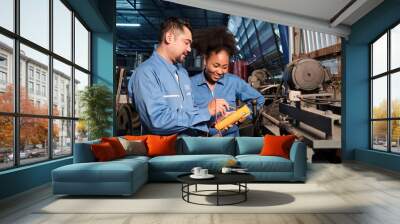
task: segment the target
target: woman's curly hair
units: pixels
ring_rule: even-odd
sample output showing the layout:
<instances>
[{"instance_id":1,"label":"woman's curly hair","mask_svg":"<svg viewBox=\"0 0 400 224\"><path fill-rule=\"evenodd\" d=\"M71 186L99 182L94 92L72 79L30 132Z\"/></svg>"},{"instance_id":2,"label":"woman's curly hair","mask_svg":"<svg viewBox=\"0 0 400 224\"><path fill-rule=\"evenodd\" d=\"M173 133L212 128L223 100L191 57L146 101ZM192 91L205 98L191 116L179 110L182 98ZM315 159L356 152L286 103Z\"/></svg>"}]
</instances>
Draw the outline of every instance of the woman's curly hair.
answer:
<instances>
[{"instance_id":1,"label":"woman's curly hair","mask_svg":"<svg viewBox=\"0 0 400 224\"><path fill-rule=\"evenodd\" d=\"M236 46L236 42L233 34L225 27L212 27L214 28L209 28L197 30L194 31L192 48L196 49L199 53L206 56L206 57L210 56L213 52L217 53L224 49L230 56L235 55L237 52Z\"/></svg>"}]
</instances>

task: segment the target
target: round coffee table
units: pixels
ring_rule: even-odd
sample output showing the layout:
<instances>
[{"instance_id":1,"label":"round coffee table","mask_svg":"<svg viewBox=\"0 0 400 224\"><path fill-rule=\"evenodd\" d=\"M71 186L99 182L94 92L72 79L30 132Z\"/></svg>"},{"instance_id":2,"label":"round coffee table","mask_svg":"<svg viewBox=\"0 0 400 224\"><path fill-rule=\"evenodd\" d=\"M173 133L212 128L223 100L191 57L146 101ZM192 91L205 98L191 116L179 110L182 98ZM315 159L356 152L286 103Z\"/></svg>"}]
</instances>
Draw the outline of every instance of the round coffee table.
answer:
<instances>
[{"instance_id":1,"label":"round coffee table","mask_svg":"<svg viewBox=\"0 0 400 224\"><path fill-rule=\"evenodd\" d=\"M253 175L246 173L231 173L225 174L219 173L213 174L215 177L211 179L194 179L190 177L191 173L179 175L177 178L182 184L182 199L187 202L190 203L202 205L217 205L217 206L238 204L247 200L247 193L249 190L246 184L253 181L256 179ZM194 202L190 200L190 196L216 197L216 204L206 204ZM240 196L239 200L229 203L221 203L221 197L231 197L234 196ZM215 190L198 190L196 185L213 185L217 186ZM228 190L220 189L220 185L234 185L238 186L237 190ZM190 191L190 186L194 186L192 185L196 186L194 191ZM215 194L205 194L210 192L215 192Z\"/></svg>"}]
</instances>

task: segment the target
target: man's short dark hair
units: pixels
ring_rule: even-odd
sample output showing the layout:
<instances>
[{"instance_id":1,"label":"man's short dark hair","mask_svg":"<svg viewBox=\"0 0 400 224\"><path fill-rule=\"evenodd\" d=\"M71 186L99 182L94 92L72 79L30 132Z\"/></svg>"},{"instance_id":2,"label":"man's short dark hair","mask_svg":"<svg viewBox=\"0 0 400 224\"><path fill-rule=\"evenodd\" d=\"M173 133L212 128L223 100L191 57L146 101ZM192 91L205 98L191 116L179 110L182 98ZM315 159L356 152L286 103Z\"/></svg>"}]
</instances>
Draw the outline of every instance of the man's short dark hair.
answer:
<instances>
[{"instance_id":1,"label":"man's short dark hair","mask_svg":"<svg viewBox=\"0 0 400 224\"><path fill-rule=\"evenodd\" d=\"M160 44L163 41L166 33L171 30L179 30L183 32L185 27L188 28L192 33L192 29L188 21L187 20L183 20L176 17L171 17L167 19L162 23L161 22L159 37L158 39Z\"/></svg>"}]
</instances>

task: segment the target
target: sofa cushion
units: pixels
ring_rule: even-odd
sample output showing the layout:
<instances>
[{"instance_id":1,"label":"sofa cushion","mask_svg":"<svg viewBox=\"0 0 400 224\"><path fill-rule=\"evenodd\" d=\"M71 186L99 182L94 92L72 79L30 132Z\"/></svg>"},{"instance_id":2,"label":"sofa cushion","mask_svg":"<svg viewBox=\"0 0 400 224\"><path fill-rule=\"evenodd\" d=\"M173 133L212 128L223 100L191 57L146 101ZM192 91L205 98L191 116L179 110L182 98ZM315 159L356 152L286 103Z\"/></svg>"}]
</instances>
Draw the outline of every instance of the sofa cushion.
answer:
<instances>
[{"instance_id":1,"label":"sofa cushion","mask_svg":"<svg viewBox=\"0 0 400 224\"><path fill-rule=\"evenodd\" d=\"M91 149L96 159L96 161L100 161L100 162L113 160L118 158L115 151L109 142L103 142L98 144L93 144L91 145Z\"/></svg>"},{"instance_id":2,"label":"sofa cushion","mask_svg":"<svg viewBox=\"0 0 400 224\"><path fill-rule=\"evenodd\" d=\"M241 168L247 168L249 172L293 172L293 163L289 160L282 157L274 156L270 156L250 155L239 155L235 157L238 161Z\"/></svg>"},{"instance_id":3,"label":"sofa cushion","mask_svg":"<svg viewBox=\"0 0 400 224\"><path fill-rule=\"evenodd\" d=\"M210 154L219 154L234 155L235 151L235 143L233 137L182 137L179 141L177 150L177 154L193 155Z\"/></svg>"},{"instance_id":4,"label":"sofa cushion","mask_svg":"<svg viewBox=\"0 0 400 224\"><path fill-rule=\"evenodd\" d=\"M73 160L74 163L80 163L91 162L95 162L96 160L92 151L91 150L91 145L94 144L98 144L102 141L98 140L94 140L92 141L91 141L75 143L74 147Z\"/></svg>"},{"instance_id":5,"label":"sofa cushion","mask_svg":"<svg viewBox=\"0 0 400 224\"><path fill-rule=\"evenodd\" d=\"M151 158L146 156L131 155L130 156L126 156L126 157L115 160L112 162L125 162L130 163L130 162L135 160L145 162L149 162L147 161Z\"/></svg>"},{"instance_id":6,"label":"sofa cushion","mask_svg":"<svg viewBox=\"0 0 400 224\"><path fill-rule=\"evenodd\" d=\"M259 154L263 146L264 141L263 143L264 138L262 137L236 137L236 155L253 154Z\"/></svg>"},{"instance_id":7,"label":"sofa cushion","mask_svg":"<svg viewBox=\"0 0 400 224\"><path fill-rule=\"evenodd\" d=\"M100 140L103 142L107 142L111 145L114 150L115 154L117 158L121 158L125 156L126 156L126 152L124 148L117 137L104 137Z\"/></svg>"},{"instance_id":8,"label":"sofa cushion","mask_svg":"<svg viewBox=\"0 0 400 224\"><path fill-rule=\"evenodd\" d=\"M108 182L106 181L115 182L122 182L131 181L131 177L133 169L131 166L122 163L102 162L96 163L84 163L72 164L53 170L53 181L66 182Z\"/></svg>"},{"instance_id":9,"label":"sofa cushion","mask_svg":"<svg viewBox=\"0 0 400 224\"><path fill-rule=\"evenodd\" d=\"M290 149L292 145L295 140L296 136L293 135L281 136L265 135L264 140L264 144L262 150L261 149L260 155L265 156L278 156L283 157L289 159Z\"/></svg>"},{"instance_id":10,"label":"sofa cushion","mask_svg":"<svg viewBox=\"0 0 400 224\"><path fill-rule=\"evenodd\" d=\"M139 155L143 156L147 155L147 149L144 141L138 140L126 140L125 138L119 137L118 139L124 148L126 152L126 155Z\"/></svg>"},{"instance_id":11,"label":"sofa cushion","mask_svg":"<svg viewBox=\"0 0 400 224\"><path fill-rule=\"evenodd\" d=\"M236 159L230 155L222 155L210 154L208 155L186 155L164 156L154 157L149 160L149 170L153 172L156 171L171 172L169 171L180 172L191 172L192 167L202 167L208 169L212 172L218 171L226 164L229 159Z\"/></svg>"},{"instance_id":12,"label":"sofa cushion","mask_svg":"<svg viewBox=\"0 0 400 224\"><path fill-rule=\"evenodd\" d=\"M137 136L133 135L126 135L122 137L124 138L124 139L132 141L133 140L137 140L146 141L146 140L148 136L149 135L141 135Z\"/></svg>"},{"instance_id":13,"label":"sofa cushion","mask_svg":"<svg viewBox=\"0 0 400 224\"><path fill-rule=\"evenodd\" d=\"M148 150L148 156L152 157L156 156L171 155L175 155L176 153L176 145L177 135L164 136L154 135L148 135L146 142Z\"/></svg>"},{"instance_id":14,"label":"sofa cushion","mask_svg":"<svg viewBox=\"0 0 400 224\"><path fill-rule=\"evenodd\" d=\"M53 181L64 182L127 182L132 181L133 172L141 172L148 169L143 169L144 166L147 166L146 162L140 160L134 159L129 160L131 161L123 160L119 160L104 162L80 163L67 165L53 170ZM147 176L147 172L142 174Z\"/></svg>"}]
</instances>

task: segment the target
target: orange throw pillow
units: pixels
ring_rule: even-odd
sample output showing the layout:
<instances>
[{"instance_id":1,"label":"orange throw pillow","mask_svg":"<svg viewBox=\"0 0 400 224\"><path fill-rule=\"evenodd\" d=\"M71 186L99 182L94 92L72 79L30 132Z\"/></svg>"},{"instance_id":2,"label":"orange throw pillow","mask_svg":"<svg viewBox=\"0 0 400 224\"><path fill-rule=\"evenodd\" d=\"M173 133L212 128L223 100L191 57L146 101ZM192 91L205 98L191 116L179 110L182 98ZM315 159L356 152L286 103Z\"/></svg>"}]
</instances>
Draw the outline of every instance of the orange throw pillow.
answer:
<instances>
[{"instance_id":1,"label":"orange throw pillow","mask_svg":"<svg viewBox=\"0 0 400 224\"><path fill-rule=\"evenodd\" d=\"M175 155L176 153L176 143L177 135L165 136L152 135L148 135L146 142L147 143L148 151L148 156L152 157L164 155Z\"/></svg>"},{"instance_id":2,"label":"orange throw pillow","mask_svg":"<svg viewBox=\"0 0 400 224\"><path fill-rule=\"evenodd\" d=\"M128 135L124 136L125 139L130 141L134 141L138 140L143 141L145 142L148 136L148 135L135 136L133 135Z\"/></svg>"},{"instance_id":3,"label":"orange throw pillow","mask_svg":"<svg viewBox=\"0 0 400 224\"><path fill-rule=\"evenodd\" d=\"M260 153L260 155L265 156L278 156L283 157L289 159L290 155L290 149L292 145L295 140L296 136L292 135L282 136L264 135L264 142L263 147Z\"/></svg>"},{"instance_id":4,"label":"orange throw pillow","mask_svg":"<svg viewBox=\"0 0 400 224\"><path fill-rule=\"evenodd\" d=\"M107 161L112 160L117 158L117 157L113 148L111 144L107 142L102 142L104 143L94 144L91 145L91 149L96 159L96 160L101 162L103 161Z\"/></svg>"},{"instance_id":5,"label":"orange throw pillow","mask_svg":"<svg viewBox=\"0 0 400 224\"><path fill-rule=\"evenodd\" d=\"M121 143L119 141L117 137L103 137L101 140L101 142L108 142L112 147L117 157L118 158L125 157L126 155L126 151L123 147Z\"/></svg>"}]
</instances>

